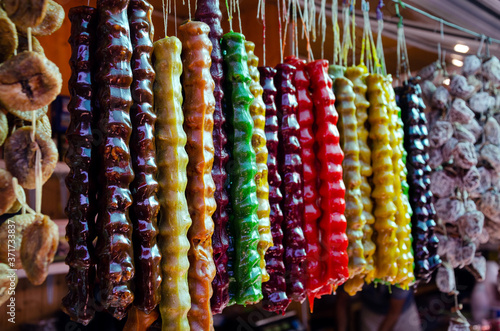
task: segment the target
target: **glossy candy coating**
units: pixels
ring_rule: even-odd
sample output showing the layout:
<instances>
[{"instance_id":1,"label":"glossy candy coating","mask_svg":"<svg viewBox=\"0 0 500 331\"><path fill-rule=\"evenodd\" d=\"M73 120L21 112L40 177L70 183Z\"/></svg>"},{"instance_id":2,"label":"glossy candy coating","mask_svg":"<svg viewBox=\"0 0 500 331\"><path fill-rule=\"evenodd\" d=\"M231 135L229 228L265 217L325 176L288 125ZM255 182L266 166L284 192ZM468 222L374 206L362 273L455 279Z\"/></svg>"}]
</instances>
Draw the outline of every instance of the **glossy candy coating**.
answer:
<instances>
[{"instance_id":1,"label":"glossy candy coating","mask_svg":"<svg viewBox=\"0 0 500 331\"><path fill-rule=\"evenodd\" d=\"M257 68L259 59L254 53L255 43L246 40L245 45L248 58L247 62L250 76L252 79L250 86L250 90L254 97L254 99L249 108L253 120L254 128L252 132L252 143L256 156L257 172L255 176L255 181L257 188L258 207L257 211L257 215L259 219L259 230L260 238L258 246L258 250L260 257L260 266L262 273L262 282L267 282L269 279L269 275L266 270L265 253L273 244L269 216L270 212L269 197L268 170L267 164L268 152L266 144L265 127L265 105L262 98L263 89L260 83L260 74Z\"/></svg>"},{"instance_id":2,"label":"glossy candy coating","mask_svg":"<svg viewBox=\"0 0 500 331\"><path fill-rule=\"evenodd\" d=\"M258 229L259 223L257 215L258 203L256 191L255 176L257 169L255 153L251 144L253 121L248 108L254 99L249 88L251 78L249 74L243 34L230 32L222 37L221 45L223 52L225 80L225 99L224 104L228 121L228 149L232 158L227 167L229 182L230 201L232 209L232 214L230 220L230 228L234 238L234 258L233 263L234 281L230 283L230 301L239 304L251 304L262 300L262 272L260 268L260 259L258 251L258 244L260 237Z\"/></svg>"},{"instance_id":3,"label":"glossy candy coating","mask_svg":"<svg viewBox=\"0 0 500 331\"><path fill-rule=\"evenodd\" d=\"M135 273L133 261L132 234L132 225L129 218L129 208L132 203L132 198L129 186L134 178L128 145L132 129L129 112L132 101L130 86L132 82L132 72L130 63L132 51L127 11L129 0L103 0L98 2L97 10L98 16L96 62L98 66L95 77L97 89L96 102L100 116L97 129L102 138L99 147L100 162L98 202L99 210L96 221L98 237L96 246L97 270L101 299L100 303L117 319L121 319L125 316L127 309L134 299L134 295L131 290L131 282Z\"/></svg>"},{"instance_id":4,"label":"glossy candy coating","mask_svg":"<svg viewBox=\"0 0 500 331\"><path fill-rule=\"evenodd\" d=\"M159 230L158 243L162 255L161 266L162 275L161 292L161 300L159 306L162 322L162 330L189 330L187 315L191 305L187 276L189 267L188 252L190 245L187 234L192 222L189 212L185 193L187 184L187 172L188 156L185 149L187 138L183 127L184 119L182 108L182 87L180 81L182 70L181 53L182 45L178 37L167 37L154 42L154 66L156 74L154 85L154 105L157 118L155 129L155 137L158 171L157 175L158 187L158 200L160 204L160 211L158 215L158 226Z\"/></svg>"},{"instance_id":5,"label":"glossy candy coating","mask_svg":"<svg viewBox=\"0 0 500 331\"><path fill-rule=\"evenodd\" d=\"M373 213L373 203L371 199L371 187L367 178L372 175L371 160L371 151L368 145L368 137L369 133L366 127L366 121L368 117L367 109L370 105L366 98L366 93L367 87L365 82L367 74L366 66L359 65L358 66L348 67L345 72L345 76L353 83L353 89L356 96L355 100L356 112L360 167L361 183L360 188L363 207L362 215L366 222L363 228L363 250L366 263L365 268L361 275L357 275L347 281L344 286L344 290L348 293L352 295L361 290L365 280L368 283L372 282L375 276L374 260L373 256L375 252L376 247L372 240L374 218Z\"/></svg>"},{"instance_id":6,"label":"glossy candy coating","mask_svg":"<svg viewBox=\"0 0 500 331\"><path fill-rule=\"evenodd\" d=\"M284 313L290 302L286 294L285 269L283 260L284 256L282 223L283 219L283 214L280 204L282 200L281 183L281 177L278 170L278 147L279 141L278 134L279 128L278 124L277 109L275 103L275 98L277 91L274 84L275 69L271 67L259 67L260 77L260 82L263 88L263 100L266 106L266 121L265 125L266 143L268 150L268 157L267 161L268 171L270 214L271 231L273 239L273 244L266 253L266 269L269 275L270 279L266 282L262 284L263 298L263 308L269 311L273 311L277 313Z\"/></svg>"},{"instance_id":7,"label":"glossy candy coating","mask_svg":"<svg viewBox=\"0 0 500 331\"><path fill-rule=\"evenodd\" d=\"M284 245L285 253L284 258L286 274L285 278L287 286L286 290L288 298L294 301L303 302L306 297L305 285L306 279L305 271L306 251L306 244L302 228L303 208L303 192L302 181L303 169L299 136L300 127L297 120L297 99L295 94L296 90L292 80L296 70L294 66L285 63L276 66L277 73L274 78L274 82L277 89L276 104L278 111L278 118L280 147L278 151L278 163L281 176L283 180L281 186L283 194L282 207L284 218L282 226L284 235Z\"/></svg>"},{"instance_id":8,"label":"glossy candy coating","mask_svg":"<svg viewBox=\"0 0 500 331\"><path fill-rule=\"evenodd\" d=\"M320 207L322 214L319 223L322 248L321 259L324 263L323 272L323 277L328 285L321 290L319 295L328 294L346 281L349 277L348 268L348 257L347 253L348 239L346 233L346 220L344 214L346 206L345 201L345 188L343 180L342 163L344 156L339 143L339 135L337 127L338 114L335 108L335 96L332 89L332 81L328 75L328 60L317 60L308 64L306 68L310 76L316 126L317 155L320 166L319 176L320 186L319 191L320 199Z\"/></svg>"},{"instance_id":9,"label":"glossy candy coating","mask_svg":"<svg viewBox=\"0 0 500 331\"><path fill-rule=\"evenodd\" d=\"M340 144L344 153L343 168L343 179L346 184L346 191L345 195L346 207L345 213L347 224L347 234L349 242L348 250L349 262L348 266L350 278L362 273L366 265L366 261L364 257L363 236L363 228L366 222L363 216L363 207L360 188L361 184L361 180L359 154L359 149L355 100L356 96L354 92L352 82L344 76L344 68L337 66L329 66L329 73L333 76L334 82L334 91L336 98L336 108L339 114L339 118L338 125L340 137Z\"/></svg>"},{"instance_id":10,"label":"glossy candy coating","mask_svg":"<svg viewBox=\"0 0 500 331\"><path fill-rule=\"evenodd\" d=\"M313 103L309 89L310 83L309 75L306 70L306 64L304 60L301 60L293 56L285 58L285 62L295 66L296 70L293 79L294 86L296 87L296 96L298 104L297 115L298 122L300 126L299 136L299 140L301 147L301 155L303 166L303 191L304 197L303 220L303 230L306 243L306 251L307 259L305 264L306 280L306 289L311 311L313 308L314 299L321 288L326 284L322 279L321 275L322 269L320 258L321 247L319 237L318 221L321 215L318 203L319 197L317 184L318 166L314 148L315 143Z\"/></svg>"},{"instance_id":11,"label":"glossy candy coating","mask_svg":"<svg viewBox=\"0 0 500 331\"><path fill-rule=\"evenodd\" d=\"M154 135L154 128L156 117L153 107L153 85L155 73L151 63L151 57L153 50L151 36L153 29L151 17L154 8L145 0L131 0L128 9L131 39L133 50L131 63L133 76L131 88L133 103L130 109L130 113L132 124L132 132L130 140L130 149L133 169L135 177L130 186L133 202L130 208L130 217L133 227L134 260L136 269L134 280L135 288L135 296L134 305L147 314L151 313L160 301L160 292L161 276L160 265L161 257L157 243L157 217L159 206L156 195L158 184L154 177L157 171ZM143 315L139 314L137 320L139 324Z\"/></svg>"},{"instance_id":12,"label":"glossy candy coating","mask_svg":"<svg viewBox=\"0 0 500 331\"><path fill-rule=\"evenodd\" d=\"M212 238L212 242L214 261L216 268L216 275L212 284L213 288L213 294L211 300L211 309L214 314L221 313L227 305L229 301L229 279L227 267L228 261L228 256L227 251L229 244L229 239L227 231L227 225L229 218L227 211L229 200L226 189L227 172L225 168L229 158L226 148L227 138L225 127L226 120L222 107L222 103L224 92L222 87L223 77L223 61L220 43L223 32L221 26L222 15L219 6L219 0L198 0L195 19L205 23L210 27L209 37L213 46L211 56L212 63L210 70L215 86L214 90L215 108L213 116L214 122L213 134L214 152L214 162L212 170L212 176L216 187L215 196L217 207L212 217L214 222L214 234Z\"/></svg>"},{"instance_id":13,"label":"glossy candy coating","mask_svg":"<svg viewBox=\"0 0 500 331\"><path fill-rule=\"evenodd\" d=\"M70 63L72 74L68 84L71 97L68 106L71 119L66 135L68 142L68 150L65 158L70 170L66 178L66 183L69 193L68 201L65 211L68 218L66 233L69 249L66 259L69 269L66 279L69 292L63 299L63 309L74 321L87 325L93 317L95 312L93 289L95 279L95 260L92 242L94 238L94 221L96 209L95 192L91 179L94 174L91 167L91 161L94 156L92 148L93 141L92 130L94 111L92 104L92 55L91 46L95 36L95 8L84 6L71 8L68 15L71 25L71 33L69 41L72 49Z\"/></svg>"},{"instance_id":14,"label":"glossy candy coating","mask_svg":"<svg viewBox=\"0 0 500 331\"><path fill-rule=\"evenodd\" d=\"M376 241L376 278L392 283L397 275L397 267L396 260L399 250L396 234L397 226L395 222L396 207L394 203L394 174L392 160L393 153L390 143L390 133L389 128L390 118L388 112L386 99L383 88L383 76L379 74L370 74L367 78L367 94L370 105L368 116L368 120L370 124L370 138L372 142L372 152L371 156L372 160L373 176L372 180L374 188L371 195L375 203L374 215L375 219L374 228L377 232Z\"/></svg>"},{"instance_id":15,"label":"glossy candy coating","mask_svg":"<svg viewBox=\"0 0 500 331\"><path fill-rule=\"evenodd\" d=\"M406 184L406 168L403 159L403 153L404 149L403 142L403 138L404 134L401 121L399 117L401 110L396 103L394 90L392 86L392 76L385 76L383 87L387 102L387 108L390 120L389 124L390 138L390 144L393 151L392 160L394 175L394 189L395 195L393 201L397 210L395 217L395 221L397 225L396 237L398 241L399 253L396 260L398 269L397 275L394 280L394 284L398 284L405 288L414 281L413 268L413 254L411 248L411 208L409 204L408 198L404 193L403 188Z\"/></svg>"},{"instance_id":16,"label":"glossy candy coating","mask_svg":"<svg viewBox=\"0 0 500 331\"><path fill-rule=\"evenodd\" d=\"M191 21L179 26L179 38L182 43L182 51L183 71L182 82L184 93L183 113L185 117L184 126L187 136L186 150L189 157L189 162L187 168L188 179L186 194L189 210L192 220L192 225L188 232L188 238L191 245L188 255L190 263L188 275L188 280L191 299L191 308L188 314L189 323L192 330L213 330L213 322L210 301L212 294L212 282L216 274L212 248L212 238L214 227L212 216L216 208L216 203L214 198L215 186L212 176L212 167L214 158L213 133L213 115L215 104L214 93L214 83L210 73L212 44L208 36L210 29L205 23Z\"/></svg>"}]
</instances>

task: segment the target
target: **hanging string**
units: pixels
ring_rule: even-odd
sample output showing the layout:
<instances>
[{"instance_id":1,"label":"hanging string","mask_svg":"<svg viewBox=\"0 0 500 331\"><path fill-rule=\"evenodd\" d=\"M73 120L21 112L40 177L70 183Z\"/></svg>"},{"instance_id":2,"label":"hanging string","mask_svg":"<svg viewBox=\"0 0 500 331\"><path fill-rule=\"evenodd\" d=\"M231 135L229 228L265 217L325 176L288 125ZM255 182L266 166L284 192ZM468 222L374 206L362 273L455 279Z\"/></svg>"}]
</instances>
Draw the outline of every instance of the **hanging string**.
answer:
<instances>
[{"instance_id":1,"label":"hanging string","mask_svg":"<svg viewBox=\"0 0 500 331\"><path fill-rule=\"evenodd\" d=\"M482 49L484 45L484 42L486 38L487 37L483 34L481 37L481 39L479 47L477 52L477 56L481 58L482 56Z\"/></svg>"},{"instance_id":2,"label":"hanging string","mask_svg":"<svg viewBox=\"0 0 500 331\"><path fill-rule=\"evenodd\" d=\"M175 36L177 36L177 14L176 7L177 9L176 1L178 0L174 0L174 5L173 3L174 11L174 26Z\"/></svg>"},{"instance_id":3,"label":"hanging string","mask_svg":"<svg viewBox=\"0 0 500 331\"><path fill-rule=\"evenodd\" d=\"M187 0L188 6L188 16L190 22L191 20L191 1L189 0Z\"/></svg>"},{"instance_id":4,"label":"hanging string","mask_svg":"<svg viewBox=\"0 0 500 331\"><path fill-rule=\"evenodd\" d=\"M230 31L233 31L232 22L232 15L231 0L228 4L228 0L225 0L227 13L228 13L228 19L230 27Z\"/></svg>"},{"instance_id":5,"label":"hanging string","mask_svg":"<svg viewBox=\"0 0 500 331\"><path fill-rule=\"evenodd\" d=\"M295 53L296 57L299 57L299 50L298 33L297 14L297 7L299 6L298 1L299 0L292 0L294 1L293 10L293 21L294 31L294 35L295 41L294 39L295 47Z\"/></svg>"},{"instance_id":6,"label":"hanging string","mask_svg":"<svg viewBox=\"0 0 500 331\"><path fill-rule=\"evenodd\" d=\"M166 0L162 0L162 8L164 27L164 35L165 39L167 35L167 25L168 19L166 14L165 1Z\"/></svg>"},{"instance_id":7,"label":"hanging string","mask_svg":"<svg viewBox=\"0 0 500 331\"><path fill-rule=\"evenodd\" d=\"M382 74L387 75L386 71L385 60L383 45L382 41L383 23L383 15L382 10L381 10L384 5L382 0L380 0L376 10L377 16L377 42L376 46L377 52L377 56L380 62L381 70Z\"/></svg>"},{"instance_id":8,"label":"hanging string","mask_svg":"<svg viewBox=\"0 0 500 331\"><path fill-rule=\"evenodd\" d=\"M257 18L261 17L263 29L262 31L263 49L263 66L266 66L266 31L265 10L265 0L259 0L258 4L257 13Z\"/></svg>"},{"instance_id":9,"label":"hanging string","mask_svg":"<svg viewBox=\"0 0 500 331\"><path fill-rule=\"evenodd\" d=\"M291 8L292 0L289 0L288 5L287 7L286 2L286 0L283 0L283 19L285 27L283 37L283 44L282 48L284 49L282 51L284 55L284 53L286 46L288 30L288 26L290 21L289 13L291 12ZM291 49L293 54L293 44Z\"/></svg>"},{"instance_id":10,"label":"hanging string","mask_svg":"<svg viewBox=\"0 0 500 331\"><path fill-rule=\"evenodd\" d=\"M282 43L283 45L282 38L282 31L281 16L280 5L280 1L278 0L277 3L278 18L279 32L280 53L280 59L282 64L283 60L283 48ZM227 0L226 0L226 4L227 2Z\"/></svg>"},{"instance_id":11,"label":"hanging string","mask_svg":"<svg viewBox=\"0 0 500 331\"><path fill-rule=\"evenodd\" d=\"M324 45L326 37L326 29L327 25L326 20L326 0L321 0L321 7L319 19L320 19L320 24L322 37L321 44L321 58L324 58Z\"/></svg>"},{"instance_id":12,"label":"hanging string","mask_svg":"<svg viewBox=\"0 0 500 331\"><path fill-rule=\"evenodd\" d=\"M308 29L311 34L312 32L312 41L315 42L316 40L316 8L314 0L310 0L312 4L312 6L310 3L310 8L308 21L309 25Z\"/></svg>"},{"instance_id":13,"label":"hanging string","mask_svg":"<svg viewBox=\"0 0 500 331\"><path fill-rule=\"evenodd\" d=\"M19 186L18 181L16 177L13 177L12 182L16 198L21 205L22 207L22 214L26 214L26 211L30 213L31 214L36 214L35 210L34 210L26 203L26 199L24 195L19 194L19 191L23 189Z\"/></svg>"},{"instance_id":14,"label":"hanging string","mask_svg":"<svg viewBox=\"0 0 500 331\"><path fill-rule=\"evenodd\" d=\"M307 50L308 62L314 61L314 57L310 43L309 35L309 31L307 31L306 20L305 13L303 16L302 11L300 5L298 7L299 15L301 19L303 30L303 38L305 34L305 40L306 38L307 46L306 44Z\"/></svg>"},{"instance_id":15,"label":"hanging string","mask_svg":"<svg viewBox=\"0 0 500 331\"><path fill-rule=\"evenodd\" d=\"M335 64L339 63L339 58L341 49L340 42L340 31L338 21L338 0L332 0L332 17L333 41L333 62L331 63Z\"/></svg>"},{"instance_id":16,"label":"hanging string","mask_svg":"<svg viewBox=\"0 0 500 331\"><path fill-rule=\"evenodd\" d=\"M352 17L351 18L351 25L352 23L351 30L352 36L351 40L352 44L352 64L354 67L355 63L355 57L356 51L355 53L356 47L356 31L355 14L355 10L356 0L352 0L352 3L350 8Z\"/></svg>"},{"instance_id":17,"label":"hanging string","mask_svg":"<svg viewBox=\"0 0 500 331\"><path fill-rule=\"evenodd\" d=\"M411 72L410 67L407 50L406 41L405 37L404 32L403 18L399 12L399 7L396 3L396 12L399 18L398 28L397 33L397 56L398 60L397 77L399 80L399 71L401 67L406 73L405 82L407 82L408 78L411 77Z\"/></svg>"},{"instance_id":18,"label":"hanging string","mask_svg":"<svg viewBox=\"0 0 500 331\"><path fill-rule=\"evenodd\" d=\"M236 4L238 18L239 26L239 32L243 34L241 20L241 15L239 3L239 0L234 0Z\"/></svg>"},{"instance_id":19,"label":"hanging string","mask_svg":"<svg viewBox=\"0 0 500 331\"><path fill-rule=\"evenodd\" d=\"M343 36L341 49L342 47L342 54L340 58L340 63L339 61L340 66L345 65L347 65L347 59L349 50L352 46L350 28L350 23L349 6L347 6L344 2L342 10L343 22L343 32L342 36Z\"/></svg>"}]
</instances>

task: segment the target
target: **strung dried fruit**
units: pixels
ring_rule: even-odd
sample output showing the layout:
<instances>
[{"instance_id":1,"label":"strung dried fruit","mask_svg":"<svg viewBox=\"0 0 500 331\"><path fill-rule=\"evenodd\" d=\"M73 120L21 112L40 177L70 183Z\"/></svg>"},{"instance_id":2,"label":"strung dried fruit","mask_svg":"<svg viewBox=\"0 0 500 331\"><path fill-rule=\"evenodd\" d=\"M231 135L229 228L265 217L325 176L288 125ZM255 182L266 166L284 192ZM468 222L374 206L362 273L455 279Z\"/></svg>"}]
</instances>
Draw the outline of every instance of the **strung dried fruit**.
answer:
<instances>
[{"instance_id":1,"label":"strung dried fruit","mask_svg":"<svg viewBox=\"0 0 500 331\"><path fill-rule=\"evenodd\" d=\"M0 43L0 64L6 60L11 56L12 56L17 48L18 43L18 39L15 25L9 18L4 10L0 6L0 36L1 34Z\"/></svg>"},{"instance_id":2,"label":"strung dried fruit","mask_svg":"<svg viewBox=\"0 0 500 331\"><path fill-rule=\"evenodd\" d=\"M25 51L29 51L29 47L28 42L27 35L18 30L18 45L17 52L18 54ZM44 50L37 38L33 35L32 38L31 47L33 52L38 53L43 55L44 54Z\"/></svg>"},{"instance_id":3,"label":"strung dried fruit","mask_svg":"<svg viewBox=\"0 0 500 331\"><path fill-rule=\"evenodd\" d=\"M469 108L464 100L459 98L455 98L447 114L447 117L450 122L458 122L464 124L469 123L474 117L474 112Z\"/></svg>"},{"instance_id":4,"label":"strung dried fruit","mask_svg":"<svg viewBox=\"0 0 500 331\"><path fill-rule=\"evenodd\" d=\"M47 7L48 0L3 0L3 7L6 12L11 20L18 26L29 27L34 27L41 23L45 15Z\"/></svg>"},{"instance_id":5,"label":"strung dried fruit","mask_svg":"<svg viewBox=\"0 0 500 331\"><path fill-rule=\"evenodd\" d=\"M43 133L49 137L52 137L52 129L50 120L47 114L43 114L36 122L36 126L37 130Z\"/></svg>"},{"instance_id":6,"label":"strung dried fruit","mask_svg":"<svg viewBox=\"0 0 500 331\"><path fill-rule=\"evenodd\" d=\"M471 95L473 93L474 87L469 85L466 78L464 76L460 75L456 75L452 77L450 84L450 92L453 96L465 99L468 99Z\"/></svg>"},{"instance_id":7,"label":"strung dried fruit","mask_svg":"<svg viewBox=\"0 0 500 331\"><path fill-rule=\"evenodd\" d=\"M122 331L133 331L148 330L151 326L159 317L159 313L157 309L153 310L149 314L140 309L136 306L132 306L127 314L127 321Z\"/></svg>"},{"instance_id":8,"label":"strung dried fruit","mask_svg":"<svg viewBox=\"0 0 500 331\"><path fill-rule=\"evenodd\" d=\"M8 243L8 240L13 240L8 236L13 234L9 232L9 225L14 223L15 227L14 238L14 243L9 242L10 245L13 246L14 250L8 250L8 244L0 245L0 261L13 262L15 263L14 268L19 269L23 267L20 254L21 246L23 238L23 234L27 227L35 221L35 215L29 214L25 214L21 215L17 215L9 219L3 223L0 227L0 243ZM14 257L11 255L14 254Z\"/></svg>"},{"instance_id":9,"label":"strung dried fruit","mask_svg":"<svg viewBox=\"0 0 500 331\"><path fill-rule=\"evenodd\" d=\"M480 211L484 213L484 215L494 221L498 221L500 213L500 193L494 190L491 190L482 195L479 205Z\"/></svg>"},{"instance_id":10,"label":"strung dried fruit","mask_svg":"<svg viewBox=\"0 0 500 331\"><path fill-rule=\"evenodd\" d=\"M477 141L473 133L466 128L462 125L458 123L455 123L455 129L453 135L457 140L462 141L467 141L473 144Z\"/></svg>"},{"instance_id":11,"label":"strung dried fruit","mask_svg":"<svg viewBox=\"0 0 500 331\"><path fill-rule=\"evenodd\" d=\"M18 281L18 277L14 270L13 272L6 263L0 263L0 307L10 298L11 294L10 289L12 289L12 284L14 284L14 289L17 285Z\"/></svg>"},{"instance_id":12,"label":"strung dried fruit","mask_svg":"<svg viewBox=\"0 0 500 331\"><path fill-rule=\"evenodd\" d=\"M36 174L35 170L36 152L36 144L41 152L41 169L42 175L41 180L42 184L46 182L52 174L57 163L58 157L57 147L50 137L39 131L35 133L35 143L31 139L32 128L27 126L17 130L11 135L5 144L4 149L4 156L7 169L13 176L18 178L19 184L25 188L30 189L35 189L36 185Z\"/></svg>"},{"instance_id":13,"label":"strung dried fruit","mask_svg":"<svg viewBox=\"0 0 500 331\"><path fill-rule=\"evenodd\" d=\"M481 148L479 159L482 161L486 161L495 171L499 172L500 170L500 147L497 146L492 144L487 144Z\"/></svg>"},{"instance_id":14,"label":"strung dried fruit","mask_svg":"<svg viewBox=\"0 0 500 331\"><path fill-rule=\"evenodd\" d=\"M470 192L478 188L480 184L481 176L479 172L477 167L473 166L466 173L463 177L462 180L462 187L468 192Z\"/></svg>"},{"instance_id":15,"label":"strung dried fruit","mask_svg":"<svg viewBox=\"0 0 500 331\"><path fill-rule=\"evenodd\" d=\"M40 119L45 115L47 114L48 110L48 106L45 106L37 110L33 111L24 111L12 109L8 109L8 112L20 119L30 122L32 121L32 116L34 111L35 112L35 119Z\"/></svg>"},{"instance_id":16,"label":"strung dried fruit","mask_svg":"<svg viewBox=\"0 0 500 331\"><path fill-rule=\"evenodd\" d=\"M63 7L56 2L52 0L48 0L45 14L43 19L41 23L33 27L32 28L32 34L37 35L44 36L49 35L58 30L62 25L65 15ZM19 25L20 31L26 32L28 27L23 25Z\"/></svg>"},{"instance_id":17,"label":"strung dried fruit","mask_svg":"<svg viewBox=\"0 0 500 331\"><path fill-rule=\"evenodd\" d=\"M23 188L22 187L18 185L17 188L16 197L20 197L21 200L16 199L14 203L9 210L6 211L7 214L14 214L18 212L22 207L20 200L21 201L26 201L25 193Z\"/></svg>"},{"instance_id":18,"label":"strung dried fruit","mask_svg":"<svg viewBox=\"0 0 500 331\"><path fill-rule=\"evenodd\" d=\"M469 169L477 164L477 157L474 146L471 142L465 141L460 141L456 146L453 151L453 156L455 165L461 168L465 169Z\"/></svg>"},{"instance_id":19,"label":"strung dried fruit","mask_svg":"<svg viewBox=\"0 0 500 331\"><path fill-rule=\"evenodd\" d=\"M479 177L480 175L479 181L479 185L476 189L470 190L468 191L471 198L480 198L483 193L492 186L492 176L489 170L484 167L480 167L476 169L478 169Z\"/></svg>"},{"instance_id":20,"label":"strung dried fruit","mask_svg":"<svg viewBox=\"0 0 500 331\"><path fill-rule=\"evenodd\" d=\"M481 60L475 55L470 55L465 57L463 66L462 71L466 76L470 76L474 75L478 72L481 67Z\"/></svg>"},{"instance_id":21,"label":"strung dried fruit","mask_svg":"<svg viewBox=\"0 0 500 331\"><path fill-rule=\"evenodd\" d=\"M1 110L0 111L0 146L2 146L6 139L8 134L8 130L9 130L7 117L5 113Z\"/></svg>"},{"instance_id":22,"label":"strung dried fruit","mask_svg":"<svg viewBox=\"0 0 500 331\"><path fill-rule=\"evenodd\" d=\"M492 56L489 60L485 61L482 65L482 72L483 76L495 84L496 84L500 83L500 63L499 59L495 56Z\"/></svg>"},{"instance_id":23,"label":"strung dried fruit","mask_svg":"<svg viewBox=\"0 0 500 331\"><path fill-rule=\"evenodd\" d=\"M439 167L444 162L442 150L441 148L438 148L434 149L430 149L429 152L429 158L428 165L432 168L430 169L435 169Z\"/></svg>"},{"instance_id":24,"label":"strung dried fruit","mask_svg":"<svg viewBox=\"0 0 500 331\"><path fill-rule=\"evenodd\" d=\"M431 148L437 148L442 146L447 141L452 137L453 133L453 127L451 123L446 121L437 121L433 126L429 133L429 140Z\"/></svg>"},{"instance_id":25,"label":"strung dried fruit","mask_svg":"<svg viewBox=\"0 0 500 331\"><path fill-rule=\"evenodd\" d=\"M48 274L49 265L53 262L59 240L59 234L57 225L46 215L36 215L36 220L26 228L23 234L20 253L23 268L25 271L30 282L35 285L39 285L44 282Z\"/></svg>"},{"instance_id":26,"label":"strung dried fruit","mask_svg":"<svg viewBox=\"0 0 500 331\"><path fill-rule=\"evenodd\" d=\"M458 228L461 236L469 240L474 240L480 236L483 229L484 223L484 214L476 210L472 210L467 212L463 215L457 219Z\"/></svg>"},{"instance_id":27,"label":"strung dried fruit","mask_svg":"<svg viewBox=\"0 0 500 331\"><path fill-rule=\"evenodd\" d=\"M438 200L435 204L435 208L438 216L443 223L445 222L450 223L455 223L457 219L465 213L465 207L463 202L456 199L444 198Z\"/></svg>"},{"instance_id":28,"label":"strung dried fruit","mask_svg":"<svg viewBox=\"0 0 500 331\"><path fill-rule=\"evenodd\" d=\"M496 119L493 117L489 117L485 124L484 129L484 133L487 141L491 143L492 144L499 146L500 144L500 126Z\"/></svg>"},{"instance_id":29,"label":"strung dried fruit","mask_svg":"<svg viewBox=\"0 0 500 331\"><path fill-rule=\"evenodd\" d=\"M485 113L489 108L494 106L495 102L496 101L494 97L490 96L488 92L480 92L475 94L471 97L469 101L469 105L472 110L477 113Z\"/></svg>"},{"instance_id":30,"label":"strung dried fruit","mask_svg":"<svg viewBox=\"0 0 500 331\"><path fill-rule=\"evenodd\" d=\"M43 55L33 52L28 51L19 54L10 58L0 65L0 101L7 109L17 109L25 111L32 111L46 106L52 102L61 91L62 81L62 76L57 66Z\"/></svg>"},{"instance_id":31,"label":"strung dried fruit","mask_svg":"<svg viewBox=\"0 0 500 331\"><path fill-rule=\"evenodd\" d=\"M441 170L434 172L431 176L431 190L434 195L439 198L445 198L451 196L454 192L457 185L456 179L448 174L445 170Z\"/></svg>"},{"instance_id":32,"label":"strung dried fruit","mask_svg":"<svg viewBox=\"0 0 500 331\"><path fill-rule=\"evenodd\" d=\"M439 86L436 90L432 98L432 107L437 109L442 110L446 109L448 102L450 98L450 95L448 91L445 87L441 86Z\"/></svg>"},{"instance_id":33,"label":"strung dried fruit","mask_svg":"<svg viewBox=\"0 0 500 331\"><path fill-rule=\"evenodd\" d=\"M443 263L441 267L439 267L437 272L436 275L436 284L439 290L444 293L451 293L456 289L455 282L454 269L448 264L447 263Z\"/></svg>"},{"instance_id":34,"label":"strung dried fruit","mask_svg":"<svg viewBox=\"0 0 500 331\"><path fill-rule=\"evenodd\" d=\"M9 172L5 170L0 168L0 215L5 213L12 207L16 200L14 188L12 182L12 176Z\"/></svg>"}]
</instances>

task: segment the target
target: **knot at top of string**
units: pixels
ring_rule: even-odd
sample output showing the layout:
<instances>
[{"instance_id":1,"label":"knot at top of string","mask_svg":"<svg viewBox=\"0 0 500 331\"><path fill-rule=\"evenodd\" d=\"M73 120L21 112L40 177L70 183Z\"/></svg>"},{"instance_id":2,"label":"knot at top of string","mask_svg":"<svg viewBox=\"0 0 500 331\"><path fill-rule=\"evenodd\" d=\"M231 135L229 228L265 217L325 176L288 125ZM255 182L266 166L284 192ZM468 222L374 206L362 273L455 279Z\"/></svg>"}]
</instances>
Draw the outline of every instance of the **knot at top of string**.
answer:
<instances>
[{"instance_id":1,"label":"knot at top of string","mask_svg":"<svg viewBox=\"0 0 500 331\"><path fill-rule=\"evenodd\" d=\"M383 19L382 7L384 6L383 0L380 0L378 5L376 9L376 16L377 20L382 21Z\"/></svg>"}]
</instances>

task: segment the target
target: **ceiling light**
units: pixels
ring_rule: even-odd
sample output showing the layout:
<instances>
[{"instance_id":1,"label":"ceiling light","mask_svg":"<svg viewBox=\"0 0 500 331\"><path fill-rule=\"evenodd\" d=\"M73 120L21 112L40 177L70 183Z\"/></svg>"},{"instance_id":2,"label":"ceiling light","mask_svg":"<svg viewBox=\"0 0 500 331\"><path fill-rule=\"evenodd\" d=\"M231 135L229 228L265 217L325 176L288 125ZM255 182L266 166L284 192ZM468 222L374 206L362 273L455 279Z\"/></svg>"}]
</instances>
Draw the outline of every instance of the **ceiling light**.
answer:
<instances>
[{"instance_id":1,"label":"ceiling light","mask_svg":"<svg viewBox=\"0 0 500 331\"><path fill-rule=\"evenodd\" d=\"M445 85L449 85L450 83L450 78L447 78L443 80L443 84Z\"/></svg>"},{"instance_id":2,"label":"ceiling light","mask_svg":"<svg viewBox=\"0 0 500 331\"><path fill-rule=\"evenodd\" d=\"M467 53L469 51L469 47L467 45L461 44L457 44L454 46L454 50L459 53Z\"/></svg>"},{"instance_id":3,"label":"ceiling light","mask_svg":"<svg viewBox=\"0 0 500 331\"><path fill-rule=\"evenodd\" d=\"M458 67L462 67L463 65L463 61L456 59L452 59L451 62L454 66Z\"/></svg>"}]
</instances>

